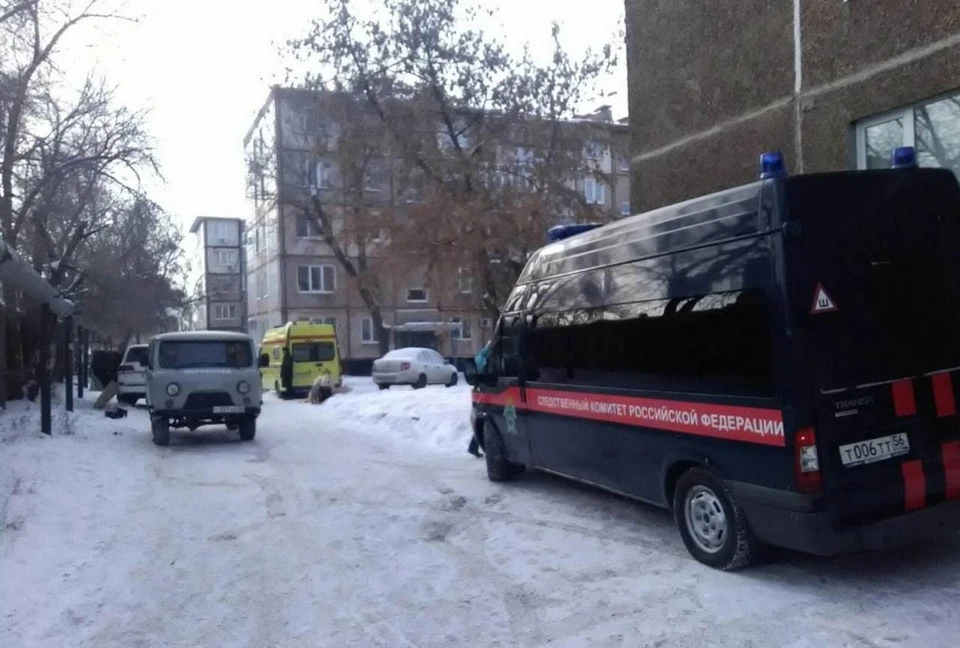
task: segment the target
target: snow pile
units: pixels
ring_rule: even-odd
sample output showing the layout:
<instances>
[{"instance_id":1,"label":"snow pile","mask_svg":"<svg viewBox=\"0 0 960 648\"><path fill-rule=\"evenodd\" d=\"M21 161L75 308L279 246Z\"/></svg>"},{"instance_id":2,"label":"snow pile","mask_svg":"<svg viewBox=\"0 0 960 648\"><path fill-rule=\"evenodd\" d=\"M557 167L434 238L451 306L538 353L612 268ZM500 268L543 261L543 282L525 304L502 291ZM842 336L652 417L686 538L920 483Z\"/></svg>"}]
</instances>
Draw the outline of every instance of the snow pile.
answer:
<instances>
[{"instance_id":1,"label":"snow pile","mask_svg":"<svg viewBox=\"0 0 960 648\"><path fill-rule=\"evenodd\" d=\"M380 392L370 378L346 378L343 393L336 394L321 406L324 416L333 416L342 424L362 429L366 432L411 442L423 447L443 452L465 452L471 433L469 420L470 410L470 388L461 377L457 386L450 388L433 384L419 391L406 386L396 386Z\"/></svg>"}]
</instances>

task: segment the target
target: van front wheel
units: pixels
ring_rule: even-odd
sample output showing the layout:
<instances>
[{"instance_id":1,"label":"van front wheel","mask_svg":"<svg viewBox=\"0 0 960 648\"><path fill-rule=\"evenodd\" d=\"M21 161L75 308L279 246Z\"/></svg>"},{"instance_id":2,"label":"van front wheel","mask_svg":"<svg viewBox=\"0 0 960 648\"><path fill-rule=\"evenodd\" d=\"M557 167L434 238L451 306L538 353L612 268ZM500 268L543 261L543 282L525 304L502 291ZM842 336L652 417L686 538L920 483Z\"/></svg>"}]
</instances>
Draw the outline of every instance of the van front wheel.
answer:
<instances>
[{"instance_id":1,"label":"van front wheel","mask_svg":"<svg viewBox=\"0 0 960 648\"><path fill-rule=\"evenodd\" d=\"M242 441L250 441L254 439L256 432L256 419L251 417L250 418L246 418L241 421L239 427L239 436Z\"/></svg>"},{"instance_id":2,"label":"van front wheel","mask_svg":"<svg viewBox=\"0 0 960 648\"><path fill-rule=\"evenodd\" d=\"M674 515L681 537L689 552L699 561L709 566L723 570L733 570L748 565L755 560L758 544L747 524L746 517L721 479L711 471L701 468L693 468L684 473L677 482L673 503Z\"/></svg>"},{"instance_id":3,"label":"van front wheel","mask_svg":"<svg viewBox=\"0 0 960 648\"><path fill-rule=\"evenodd\" d=\"M490 423L485 423L483 430L483 448L485 456L488 479L494 482L506 481L525 471L525 465L508 461L506 457L506 451L500 436Z\"/></svg>"},{"instance_id":4,"label":"van front wheel","mask_svg":"<svg viewBox=\"0 0 960 648\"><path fill-rule=\"evenodd\" d=\"M151 421L153 441L158 446L168 446L170 441L170 428L169 421L164 418L155 418Z\"/></svg>"}]
</instances>

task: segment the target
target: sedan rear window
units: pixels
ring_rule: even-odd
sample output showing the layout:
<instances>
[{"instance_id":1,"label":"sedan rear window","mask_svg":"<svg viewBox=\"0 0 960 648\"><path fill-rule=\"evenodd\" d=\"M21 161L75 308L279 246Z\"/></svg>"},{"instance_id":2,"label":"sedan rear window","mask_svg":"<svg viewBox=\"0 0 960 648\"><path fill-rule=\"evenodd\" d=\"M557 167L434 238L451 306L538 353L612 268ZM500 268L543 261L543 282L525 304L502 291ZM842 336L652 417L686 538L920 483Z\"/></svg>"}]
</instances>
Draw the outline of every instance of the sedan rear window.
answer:
<instances>
[{"instance_id":1,"label":"sedan rear window","mask_svg":"<svg viewBox=\"0 0 960 648\"><path fill-rule=\"evenodd\" d=\"M123 362L136 365L141 363L141 359L146 360L148 347L144 346L138 347L131 347L127 352Z\"/></svg>"},{"instance_id":2,"label":"sedan rear window","mask_svg":"<svg viewBox=\"0 0 960 648\"><path fill-rule=\"evenodd\" d=\"M201 341L164 341L159 344L159 367L167 369L200 368L245 368L253 365L253 356L251 346L247 341L228 341L205 340Z\"/></svg>"}]
</instances>

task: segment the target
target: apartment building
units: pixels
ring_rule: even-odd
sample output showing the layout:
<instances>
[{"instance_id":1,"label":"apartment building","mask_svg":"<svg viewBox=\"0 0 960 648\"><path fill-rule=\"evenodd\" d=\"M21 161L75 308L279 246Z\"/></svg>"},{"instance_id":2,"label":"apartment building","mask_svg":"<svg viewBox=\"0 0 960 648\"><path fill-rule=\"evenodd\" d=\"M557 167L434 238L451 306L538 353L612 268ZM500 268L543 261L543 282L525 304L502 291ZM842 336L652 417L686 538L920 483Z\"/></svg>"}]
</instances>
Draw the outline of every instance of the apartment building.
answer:
<instances>
[{"instance_id":1,"label":"apartment building","mask_svg":"<svg viewBox=\"0 0 960 648\"><path fill-rule=\"evenodd\" d=\"M197 217L191 226L190 233L198 236L199 262L201 273L197 280L194 299L195 329L204 330L246 331L245 271L243 242L244 238L244 220L236 218Z\"/></svg>"},{"instance_id":2,"label":"apartment building","mask_svg":"<svg viewBox=\"0 0 960 648\"><path fill-rule=\"evenodd\" d=\"M627 47L634 207L639 211L754 180L758 155L765 150L781 149L792 172L811 172L888 166L891 149L905 145L916 146L920 166L942 166L960 173L960 4L953 0L779 0L740 0L723 4L722 10L709 10L698 0L626 0Z\"/></svg>"},{"instance_id":3,"label":"apartment building","mask_svg":"<svg viewBox=\"0 0 960 648\"><path fill-rule=\"evenodd\" d=\"M274 87L244 141L250 167L250 215L247 225L247 325L250 333L258 337L268 328L287 321L304 320L334 324L347 366L361 368L380 353L377 329L356 283L316 232L312 220L298 207L307 195L316 195L334 215L338 208L338 184L340 173L334 152L318 155L318 140L326 140L337 128L336 120L318 110L318 93ZM438 282L436 276L430 280L416 267L390 268L379 279L386 288L381 309L390 347L427 346L453 357L473 356L491 335L495 322L484 302L478 283L459 269ZM628 124L614 121L607 105L592 113L564 123L566 128L599 128L605 135L588 148L598 173L569 179L569 188L582 194L584 202L616 216L630 212ZM395 212L414 207L424 196L416 183L400 181L388 153L373 161L374 169L364 187L364 200L374 214L381 208ZM523 156L526 150L520 145L511 154ZM368 251L376 249L376 234Z\"/></svg>"}]
</instances>

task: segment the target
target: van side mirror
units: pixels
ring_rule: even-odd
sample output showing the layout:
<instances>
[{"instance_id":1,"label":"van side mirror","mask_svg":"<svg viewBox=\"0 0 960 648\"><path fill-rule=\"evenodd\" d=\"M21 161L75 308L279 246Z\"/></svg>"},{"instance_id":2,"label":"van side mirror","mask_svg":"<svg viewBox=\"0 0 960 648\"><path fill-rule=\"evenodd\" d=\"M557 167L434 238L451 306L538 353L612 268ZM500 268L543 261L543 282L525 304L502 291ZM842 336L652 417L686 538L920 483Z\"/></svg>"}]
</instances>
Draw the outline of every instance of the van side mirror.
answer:
<instances>
[{"instance_id":1,"label":"van side mirror","mask_svg":"<svg viewBox=\"0 0 960 648\"><path fill-rule=\"evenodd\" d=\"M268 354L261 354L259 357L258 367L263 368L268 367L270 363L270 359Z\"/></svg>"}]
</instances>

